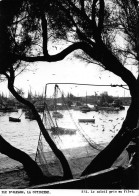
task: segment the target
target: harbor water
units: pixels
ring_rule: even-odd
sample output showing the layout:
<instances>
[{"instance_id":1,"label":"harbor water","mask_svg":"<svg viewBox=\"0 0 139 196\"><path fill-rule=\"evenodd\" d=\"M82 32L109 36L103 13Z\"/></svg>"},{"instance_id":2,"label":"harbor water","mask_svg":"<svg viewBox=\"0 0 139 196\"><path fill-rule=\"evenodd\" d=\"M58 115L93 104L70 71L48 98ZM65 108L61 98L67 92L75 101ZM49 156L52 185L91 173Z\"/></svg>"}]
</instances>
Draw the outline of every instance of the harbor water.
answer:
<instances>
[{"instance_id":1,"label":"harbor water","mask_svg":"<svg viewBox=\"0 0 139 196\"><path fill-rule=\"evenodd\" d=\"M76 130L74 134L70 134L70 133L58 135L53 136L53 138L57 144L59 148L63 148L64 149L78 147L86 145L87 140L95 142L96 144L100 144L106 146L118 132L126 115L128 107L126 105L125 110L117 111L108 111L110 112L102 111L93 111L86 113L82 113L81 111L71 110L67 110L59 111L63 114L63 118L57 119L57 126L67 129L74 129ZM36 153L38 142L40 131L37 122L34 120L25 119L25 114L21 109L17 112L11 113L0 113L0 134L12 145L29 154L33 154ZM93 118L95 119L95 123L79 123L79 119L91 119ZM22 122L10 122L9 119L10 116L18 118L19 116ZM0 159L6 155L0 154ZM43 117L42 114L39 115Z\"/></svg>"}]
</instances>

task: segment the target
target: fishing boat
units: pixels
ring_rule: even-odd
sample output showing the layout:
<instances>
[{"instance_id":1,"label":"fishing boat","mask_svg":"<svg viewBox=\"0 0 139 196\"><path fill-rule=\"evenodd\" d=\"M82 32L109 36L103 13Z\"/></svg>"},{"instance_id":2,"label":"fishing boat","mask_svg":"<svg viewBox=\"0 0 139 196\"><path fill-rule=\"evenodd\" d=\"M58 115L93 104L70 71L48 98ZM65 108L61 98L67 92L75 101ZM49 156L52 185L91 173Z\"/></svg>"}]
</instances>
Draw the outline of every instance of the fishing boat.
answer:
<instances>
[{"instance_id":1,"label":"fishing boat","mask_svg":"<svg viewBox=\"0 0 139 196\"><path fill-rule=\"evenodd\" d=\"M66 134L71 135L72 135L76 133L76 129L65 128L59 127L52 127L50 130L53 136L54 135L68 135Z\"/></svg>"},{"instance_id":2,"label":"fishing boat","mask_svg":"<svg viewBox=\"0 0 139 196\"><path fill-rule=\"evenodd\" d=\"M27 111L26 113L25 111L25 119L34 120L35 120L35 118L31 111Z\"/></svg>"},{"instance_id":3,"label":"fishing boat","mask_svg":"<svg viewBox=\"0 0 139 196\"><path fill-rule=\"evenodd\" d=\"M52 113L53 118L63 118L63 114L59 113L61 112L55 111Z\"/></svg>"},{"instance_id":4,"label":"fishing boat","mask_svg":"<svg viewBox=\"0 0 139 196\"><path fill-rule=\"evenodd\" d=\"M4 113L9 112L18 112L18 109L9 107L3 107L5 108L0 108L0 112L6 112Z\"/></svg>"},{"instance_id":5,"label":"fishing boat","mask_svg":"<svg viewBox=\"0 0 139 196\"><path fill-rule=\"evenodd\" d=\"M108 188L114 188L117 184L120 188L121 179L124 175L123 174L124 170L121 166L119 167L113 168L109 168L105 170L102 170L92 174L76 178L79 166L79 161L78 154L76 151L76 156L73 156L72 162L69 163L74 163L72 167L75 167L71 170L76 172L73 174L75 175L75 179L58 182L44 184L42 185L38 185L31 188L64 188L79 189L83 187L86 189L87 188L93 189ZM59 127L58 126L55 122L56 120L51 118L50 112L46 110L46 116L44 124L45 124L46 128L49 132L51 131L52 140L56 138L57 145L59 141L61 145L62 143L62 137L53 137L53 134L57 134L59 136L60 134L67 133L67 129ZM47 151L47 146L45 145L45 141L41 132L40 131L40 136L39 138L38 145L36 153L36 158L35 160L43 165L46 165L46 168L48 168L47 161L48 157L46 153ZM92 150L93 149L100 151L104 148L104 147L94 141L85 133L81 127L82 126L76 126L75 122L71 115L70 116L73 121L73 122L79 134L83 137L83 141L86 141L88 145L91 149L90 148L91 153L93 151L93 157L94 155L94 150ZM87 119L87 118L78 119L80 123L81 122L88 122L95 123L95 120L93 116L91 117ZM86 154L87 156L89 155L90 157L88 149ZM77 164L75 164L75 159L78 159ZM79 148L79 152L85 151L80 149ZM42 161L42 156L44 161L45 162L40 162ZM72 148L72 154L74 150ZM44 172L47 171L44 168ZM58 172L61 174L58 168ZM62 150L65 149L61 147ZM60 126L62 125L59 122ZM45 149L44 147L46 147L46 151ZM126 158L125 156L124 154L124 158ZM70 127L72 127L71 124ZM71 156L70 153L69 156ZM126 177L126 172L125 175Z\"/></svg>"},{"instance_id":6,"label":"fishing boat","mask_svg":"<svg viewBox=\"0 0 139 196\"><path fill-rule=\"evenodd\" d=\"M21 122L21 119L12 117L9 117L9 121L14 122Z\"/></svg>"},{"instance_id":7,"label":"fishing boat","mask_svg":"<svg viewBox=\"0 0 139 196\"><path fill-rule=\"evenodd\" d=\"M78 119L79 122L84 123L95 123L95 119Z\"/></svg>"},{"instance_id":8,"label":"fishing boat","mask_svg":"<svg viewBox=\"0 0 139 196\"><path fill-rule=\"evenodd\" d=\"M117 99L113 101L112 106L116 107L114 108L119 108L119 110L124 110L125 108L123 105L122 101L118 99Z\"/></svg>"},{"instance_id":9,"label":"fishing boat","mask_svg":"<svg viewBox=\"0 0 139 196\"><path fill-rule=\"evenodd\" d=\"M57 93L58 89L58 87L59 86L55 85L54 94L54 110L52 114L52 117L56 119L59 118L63 118L63 114L61 114L61 113L57 111L57 105L58 107L57 102L57 95L58 91Z\"/></svg>"},{"instance_id":10,"label":"fishing boat","mask_svg":"<svg viewBox=\"0 0 139 196\"><path fill-rule=\"evenodd\" d=\"M97 111L98 110L111 111L119 111L121 109L119 107L107 106L96 106Z\"/></svg>"},{"instance_id":11,"label":"fishing boat","mask_svg":"<svg viewBox=\"0 0 139 196\"><path fill-rule=\"evenodd\" d=\"M91 108L87 105L82 106L80 107L80 111L84 113L92 111L91 110Z\"/></svg>"},{"instance_id":12,"label":"fishing boat","mask_svg":"<svg viewBox=\"0 0 139 196\"><path fill-rule=\"evenodd\" d=\"M91 109L87 104L87 91L86 94L86 104L82 106L80 106L80 110L84 113L90 112L91 110Z\"/></svg>"}]
</instances>

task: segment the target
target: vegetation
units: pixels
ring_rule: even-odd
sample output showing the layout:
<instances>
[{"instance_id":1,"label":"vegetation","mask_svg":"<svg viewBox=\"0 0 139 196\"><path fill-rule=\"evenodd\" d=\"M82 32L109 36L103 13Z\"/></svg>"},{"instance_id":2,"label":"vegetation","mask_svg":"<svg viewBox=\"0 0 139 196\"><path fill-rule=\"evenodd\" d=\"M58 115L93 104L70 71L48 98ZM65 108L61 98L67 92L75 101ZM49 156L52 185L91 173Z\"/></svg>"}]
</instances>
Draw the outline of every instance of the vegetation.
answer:
<instances>
[{"instance_id":1,"label":"vegetation","mask_svg":"<svg viewBox=\"0 0 139 196\"><path fill-rule=\"evenodd\" d=\"M104 105L112 103L114 100L112 96L109 96L107 92L105 92L101 94L99 102L99 105Z\"/></svg>"},{"instance_id":2,"label":"vegetation","mask_svg":"<svg viewBox=\"0 0 139 196\"><path fill-rule=\"evenodd\" d=\"M127 69L125 65L129 62L134 66L139 66L139 6L137 0L114 0L110 1L98 0L41 0L19 0L2 0L0 3L0 8L1 12L0 17L0 56L2 57L0 60L0 74L5 76L8 80L8 87L10 91L16 98L18 100L28 106L32 111L45 138L54 152L61 162L64 172L65 179L72 178L72 175L68 163L63 154L57 147L49 136L33 104L26 100L18 94L14 87L15 71L21 70L28 64L33 62L42 61L52 62L61 60L76 50L75 56L90 63L96 63L118 76L128 85L131 96L131 104L127 113L127 115L119 132L106 148L102 151L98 155L83 172L82 175L88 174L105 169L110 167L131 140L138 122L139 116L139 76L135 77L132 72ZM56 44L64 39L64 49L54 55L50 55L51 45ZM118 41L120 38L123 43L122 47Z\"/></svg>"}]
</instances>

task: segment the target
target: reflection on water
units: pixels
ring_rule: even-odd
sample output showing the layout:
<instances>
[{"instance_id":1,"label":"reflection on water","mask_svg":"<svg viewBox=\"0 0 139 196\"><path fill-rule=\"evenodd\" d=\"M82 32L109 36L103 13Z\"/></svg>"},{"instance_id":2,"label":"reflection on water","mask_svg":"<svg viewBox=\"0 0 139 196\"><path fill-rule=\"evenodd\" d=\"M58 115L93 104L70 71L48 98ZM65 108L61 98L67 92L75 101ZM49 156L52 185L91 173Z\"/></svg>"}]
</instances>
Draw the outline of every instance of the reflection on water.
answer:
<instances>
[{"instance_id":1,"label":"reflection on water","mask_svg":"<svg viewBox=\"0 0 139 196\"><path fill-rule=\"evenodd\" d=\"M83 113L79 111L70 110L70 111L64 110L66 111L61 111L64 117L57 120L58 127L73 129L77 128L81 129L74 134L69 135L69 134L58 136L57 135L53 136L55 138L55 142L59 145L59 148L69 148L81 146L85 145L85 139L81 136L85 135L92 140L99 144L107 144L114 136L118 131L125 117L128 106L124 110L117 112L103 112L105 111L98 112L92 111L87 113ZM9 142L16 147L24 151L29 154L35 153L37 148L38 140L40 131L38 125L36 121L31 121L25 118L25 113L20 110L16 113L0 113L0 134ZM95 118L95 123L78 123L78 119L82 119L83 118ZM21 114L21 122L9 122L9 116L15 117L19 118ZM5 155L0 154L0 158Z\"/></svg>"}]
</instances>

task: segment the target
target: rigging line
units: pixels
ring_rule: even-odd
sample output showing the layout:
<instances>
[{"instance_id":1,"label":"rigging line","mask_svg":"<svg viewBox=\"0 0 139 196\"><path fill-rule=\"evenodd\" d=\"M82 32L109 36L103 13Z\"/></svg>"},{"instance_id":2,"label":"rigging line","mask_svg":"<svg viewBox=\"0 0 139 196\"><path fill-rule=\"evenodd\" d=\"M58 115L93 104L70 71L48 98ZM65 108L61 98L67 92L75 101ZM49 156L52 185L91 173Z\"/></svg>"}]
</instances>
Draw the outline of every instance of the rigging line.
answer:
<instances>
[{"instance_id":1,"label":"rigging line","mask_svg":"<svg viewBox=\"0 0 139 196\"><path fill-rule=\"evenodd\" d=\"M128 88L122 87L123 89L130 90Z\"/></svg>"},{"instance_id":2,"label":"rigging line","mask_svg":"<svg viewBox=\"0 0 139 196\"><path fill-rule=\"evenodd\" d=\"M43 166L43 169L45 165L45 172L43 172L47 175L51 176L53 175L49 172L49 166L48 162L45 157L44 153L40 153L43 151L39 152L39 156L38 154L39 158L39 161L40 167L42 170L41 166ZM47 174L46 173L47 171Z\"/></svg>"},{"instance_id":3,"label":"rigging line","mask_svg":"<svg viewBox=\"0 0 139 196\"><path fill-rule=\"evenodd\" d=\"M95 144L95 142L91 140L87 135L86 136L84 131L81 126L78 124L80 127L82 131L82 132L80 130L75 122L74 119L73 119L72 114L70 113L70 111L69 111L69 107L67 106L67 104L65 104L66 102L65 102L64 97L62 97L63 101L67 108L70 115L71 116L71 118L73 121L76 128L76 127L80 134L85 138L85 140L89 143L89 145L91 145L91 147L92 147L100 151L100 149L98 149L97 147L93 146L93 144L95 145L98 145L98 144ZM62 93L58 85L57 86L58 87L60 92ZM101 145L99 145L101 147ZM83 132L83 133L82 132ZM88 137L88 138L87 138ZM93 144L92 144L93 143Z\"/></svg>"},{"instance_id":4,"label":"rigging line","mask_svg":"<svg viewBox=\"0 0 139 196\"><path fill-rule=\"evenodd\" d=\"M57 99L57 92L58 94L57 89L57 85L55 85L54 90L54 96L53 94L54 98L54 108L56 112L57 110L57 102L56 97ZM56 116L55 118L54 116L56 127L58 127Z\"/></svg>"},{"instance_id":5,"label":"rigging line","mask_svg":"<svg viewBox=\"0 0 139 196\"><path fill-rule=\"evenodd\" d=\"M79 124L78 122L78 124L79 126L82 131L81 133L83 137L87 140L90 146L99 151L103 150L102 149L102 146L100 144L96 144L85 132ZM96 146L100 146L98 147L100 148L96 147ZM95 146L94 146L94 145L95 145Z\"/></svg>"},{"instance_id":6,"label":"rigging line","mask_svg":"<svg viewBox=\"0 0 139 196\"><path fill-rule=\"evenodd\" d=\"M74 125L81 135L82 135L80 132L80 131L72 116L72 114L70 112L68 105L67 105L65 100L63 95L62 98L63 102L67 108L69 114L74 124ZM57 87L59 90L61 94L62 94L62 93L58 85L57 86ZM64 93L63 94L64 96ZM87 141L87 140L86 139L86 141Z\"/></svg>"},{"instance_id":7,"label":"rigging line","mask_svg":"<svg viewBox=\"0 0 139 196\"><path fill-rule=\"evenodd\" d=\"M45 114L46 102L45 104L46 96L46 92L47 86L45 86L45 93L44 98L45 96L44 102L44 106L43 110L42 121L44 121ZM37 158L37 154L39 149L39 143L41 139L41 134L42 136L41 129L40 132L38 142L36 153L35 158L35 162Z\"/></svg>"},{"instance_id":8,"label":"rigging line","mask_svg":"<svg viewBox=\"0 0 139 196\"><path fill-rule=\"evenodd\" d=\"M53 127L56 133L57 132L58 133L58 129L57 131L58 126L57 128L54 123L51 115L48 108L47 104L46 103L47 113L48 114L47 118L52 129L52 127ZM57 134L60 141L62 142L61 138L60 138L59 134L58 134ZM49 115L49 119L48 117Z\"/></svg>"},{"instance_id":9,"label":"rigging line","mask_svg":"<svg viewBox=\"0 0 139 196\"><path fill-rule=\"evenodd\" d=\"M79 124L78 122L78 126L80 127L79 131L81 132L80 133L89 144L91 147L99 151L103 150L102 149L101 145L100 144L96 144L85 132ZM95 146L97 146L101 147L99 148ZM82 131L80 131L81 129Z\"/></svg>"},{"instance_id":10,"label":"rigging line","mask_svg":"<svg viewBox=\"0 0 139 196\"><path fill-rule=\"evenodd\" d=\"M24 112L22 111L21 115L18 117L18 119L22 116Z\"/></svg>"},{"instance_id":11,"label":"rigging line","mask_svg":"<svg viewBox=\"0 0 139 196\"><path fill-rule=\"evenodd\" d=\"M45 173L47 170L47 174L51 175L48 168L48 162L45 156L44 152L43 148L44 150L42 142L40 140L39 144L38 155L37 153L36 162L37 162L41 165L39 166L44 166L43 167L45 166ZM43 169L41 167L39 168Z\"/></svg>"},{"instance_id":12,"label":"rigging line","mask_svg":"<svg viewBox=\"0 0 139 196\"><path fill-rule=\"evenodd\" d=\"M84 137L84 139L89 143L90 146L100 151L101 149L98 148L96 146L98 146L98 144L97 144L91 138L89 138L89 136L87 136L87 134L85 134L85 132L82 127L81 127L78 122L78 126L77 125L75 122L72 116L72 114L70 113L70 111L68 110L69 113L72 119L79 132L82 135L82 137ZM99 145L99 147L101 147L101 145ZM94 145L96 145L94 146ZM78 126L79 126L79 127ZM79 128L80 127L80 128ZM82 130L82 131L81 131Z\"/></svg>"},{"instance_id":13,"label":"rigging line","mask_svg":"<svg viewBox=\"0 0 139 196\"><path fill-rule=\"evenodd\" d=\"M46 108L48 114L50 118L49 119L47 118L49 121L50 126L53 127L51 126L55 127L55 131L56 129L56 128L54 124L49 111L46 103L44 101L44 108L45 106L43 113L42 121L43 120L44 122L45 117L44 119L45 115L45 109ZM39 145L41 141L41 138L42 134L40 129L40 131L39 138L37 148L35 158L35 162L37 159L37 155L39 152ZM46 88L45 90L45 99L46 97ZM47 121L47 123L48 123L48 122ZM60 138L59 137L59 139L60 139Z\"/></svg>"},{"instance_id":14,"label":"rigging line","mask_svg":"<svg viewBox=\"0 0 139 196\"><path fill-rule=\"evenodd\" d=\"M59 87L57 84L55 85L55 92L57 92L58 95L58 89L60 91L61 95L62 95L62 93ZM68 110L68 107L67 104L65 104L65 100L62 98L62 100L65 105L67 107ZM62 139L60 137L58 133L58 136L62 143L63 143ZM58 124L56 124L57 125L57 128L58 128ZM57 129L57 132L58 132L58 129ZM71 155L71 153L69 153ZM62 96L63 97L63 96ZM55 97L56 98L56 97ZM68 111L69 111L69 110ZM56 120L56 119L55 119ZM57 121L56 122L57 122Z\"/></svg>"},{"instance_id":15,"label":"rigging line","mask_svg":"<svg viewBox=\"0 0 139 196\"><path fill-rule=\"evenodd\" d=\"M124 85L120 84L121 85L115 84L109 84L111 85L105 84L89 84L85 83L87 84L83 83L69 83L71 82L67 83L63 83L57 82L59 83L47 83L46 86L48 85L55 84L66 84L77 85L81 85L94 86L106 86L117 87L121 87L126 86L128 85Z\"/></svg>"},{"instance_id":16,"label":"rigging line","mask_svg":"<svg viewBox=\"0 0 139 196\"><path fill-rule=\"evenodd\" d=\"M41 130L39 136L37 147L37 148L35 156L35 162L37 160L37 156L39 149L39 145L41 138Z\"/></svg>"}]
</instances>

